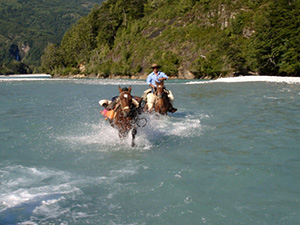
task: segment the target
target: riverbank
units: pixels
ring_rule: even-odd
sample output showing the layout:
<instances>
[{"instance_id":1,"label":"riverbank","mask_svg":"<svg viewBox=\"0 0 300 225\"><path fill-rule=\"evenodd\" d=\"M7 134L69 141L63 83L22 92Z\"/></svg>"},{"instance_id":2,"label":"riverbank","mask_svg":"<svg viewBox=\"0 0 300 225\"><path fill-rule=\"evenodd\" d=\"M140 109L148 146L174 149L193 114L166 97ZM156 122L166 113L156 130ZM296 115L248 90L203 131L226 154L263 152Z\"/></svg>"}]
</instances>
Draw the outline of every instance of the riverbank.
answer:
<instances>
[{"instance_id":1,"label":"riverbank","mask_svg":"<svg viewBox=\"0 0 300 225\"><path fill-rule=\"evenodd\" d=\"M78 74L74 75L63 75L65 76L59 75L54 75L51 77L56 78L91 78L96 79L94 78L103 79L127 79L142 80L147 79L147 74L141 75L110 75L106 76L102 75L92 74L87 75L85 74ZM173 76L169 76L170 79L178 79L177 77Z\"/></svg>"},{"instance_id":2,"label":"riverbank","mask_svg":"<svg viewBox=\"0 0 300 225\"><path fill-rule=\"evenodd\" d=\"M245 76L234 76L222 77L215 79L214 79L207 77L201 79L189 78L180 78L176 76L169 76L169 79L188 80L197 80L202 83L203 81L199 81L201 80L210 80L207 82L254 82L258 81L275 82L296 83L300 83L300 77L277 76L262 75L249 75ZM94 78L103 79L124 79L131 80L129 79L138 80L146 80L147 78L147 74L143 75L135 75L131 76L127 75L111 75L107 77L92 75L79 74L77 75L72 75L62 76L54 75L53 78L66 78L70 79L74 78L77 79L81 78L85 79L90 78L96 79ZM198 81L190 81L194 83Z\"/></svg>"},{"instance_id":3,"label":"riverbank","mask_svg":"<svg viewBox=\"0 0 300 225\"><path fill-rule=\"evenodd\" d=\"M191 80L190 83L203 83L203 80L207 80L207 82L225 82L229 83L234 82L255 82L260 81L271 82L294 83L300 83L300 77L275 76L261 75L250 75L246 76L239 76L223 77L215 79L210 79L207 77L204 79L186 79L188 78L183 79L176 76L169 76L169 80ZM54 76L47 74L18 74L16 75L0 75L0 80L15 79L13 80L20 79L24 79L28 80L35 79L46 79L50 78L59 79L112 79L137 80L147 80L147 74L143 75L132 76L124 75L113 75L106 77L94 75L87 75L83 74L73 75L65 75L67 76L55 75Z\"/></svg>"},{"instance_id":4,"label":"riverbank","mask_svg":"<svg viewBox=\"0 0 300 225\"><path fill-rule=\"evenodd\" d=\"M240 77L236 77L220 78L214 81L217 82L255 82L259 81L270 82L289 83L300 83L300 77L291 77L273 76L238 76Z\"/></svg>"},{"instance_id":5,"label":"riverbank","mask_svg":"<svg viewBox=\"0 0 300 225\"><path fill-rule=\"evenodd\" d=\"M0 75L0 79L13 79L28 78L51 78L52 76L48 74L19 74L15 75Z\"/></svg>"},{"instance_id":6,"label":"riverbank","mask_svg":"<svg viewBox=\"0 0 300 225\"><path fill-rule=\"evenodd\" d=\"M235 77L219 78L214 80L210 80L205 82L201 81L190 81L189 84L202 83L220 82L221 83L230 83L249 82L267 82L286 83L290 84L295 83L300 83L300 77L292 77L272 76L267 76L263 75L265 76L241 76Z\"/></svg>"}]
</instances>

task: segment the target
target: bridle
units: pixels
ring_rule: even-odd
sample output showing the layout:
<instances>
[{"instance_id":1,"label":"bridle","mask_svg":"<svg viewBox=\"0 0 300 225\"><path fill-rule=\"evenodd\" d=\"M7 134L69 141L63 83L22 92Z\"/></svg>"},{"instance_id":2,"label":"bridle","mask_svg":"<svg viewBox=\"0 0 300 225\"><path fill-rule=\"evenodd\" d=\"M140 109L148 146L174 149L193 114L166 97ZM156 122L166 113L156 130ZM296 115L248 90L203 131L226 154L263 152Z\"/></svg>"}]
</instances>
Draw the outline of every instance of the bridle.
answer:
<instances>
[{"instance_id":1,"label":"bridle","mask_svg":"<svg viewBox=\"0 0 300 225\"><path fill-rule=\"evenodd\" d=\"M156 90L155 93L157 97L157 99L162 98L164 97L165 93L163 89L163 84L157 84ZM158 88L161 88L161 92L159 95L158 92Z\"/></svg>"},{"instance_id":2,"label":"bridle","mask_svg":"<svg viewBox=\"0 0 300 225\"><path fill-rule=\"evenodd\" d=\"M125 92L121 92L119 96L120 100L120 103L121 109L124 115L127 116L128 114L131 110L132 100L133 99L131 95L128 91L123 91Z\"/></svg>"}]
</instances>

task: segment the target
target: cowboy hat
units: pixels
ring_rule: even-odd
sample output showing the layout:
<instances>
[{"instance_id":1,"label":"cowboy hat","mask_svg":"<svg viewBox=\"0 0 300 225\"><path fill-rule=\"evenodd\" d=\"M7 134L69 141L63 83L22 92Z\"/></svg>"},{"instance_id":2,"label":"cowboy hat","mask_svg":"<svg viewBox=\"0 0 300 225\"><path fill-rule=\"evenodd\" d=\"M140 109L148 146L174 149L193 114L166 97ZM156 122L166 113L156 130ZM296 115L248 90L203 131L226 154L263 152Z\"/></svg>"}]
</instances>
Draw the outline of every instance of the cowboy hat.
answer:
<instances>
[{"instance_id":1,"label":"cowboy hat","mask_svg":"<svg viewBox=\"0 0 300 225\"><path fill-rule=\"evenodd\" d=\"M155 63L154 64L153 63L151 67L152 69L155 68L161 68L161 66Z\"/></svg>"}]
</instances>

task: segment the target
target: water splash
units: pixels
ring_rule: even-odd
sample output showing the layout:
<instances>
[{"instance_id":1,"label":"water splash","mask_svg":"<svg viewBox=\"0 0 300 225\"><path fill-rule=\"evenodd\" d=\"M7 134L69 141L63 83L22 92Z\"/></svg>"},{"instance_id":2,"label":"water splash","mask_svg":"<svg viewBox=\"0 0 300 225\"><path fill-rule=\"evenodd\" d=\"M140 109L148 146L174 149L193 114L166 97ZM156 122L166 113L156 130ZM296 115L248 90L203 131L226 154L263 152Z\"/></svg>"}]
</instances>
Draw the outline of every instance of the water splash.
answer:
<instances>
[{"instance_id":1,"label":"water splash","mask_svg":"<svg viewBox=\"0 0 300 225\"><path fill-rule=\"evenodd\" d=\"M20 165L10 165L0 164L0 174L1 178L0 191L0 224L35 224L48 223L48 221L62 217L75 222L79 219L97 216L89 209L91 205L96 204L104 208L109 208L111 200L121 191L119 188L121 181L134 175L141 169L141 165L136 165L134 161L129 161L121 166L112 166L111 169L95 176L84 176L70 173L59 170L54 170L43 168L27 167ZM91 203L88 198L86 203L84 193L89 190L90 185L94 186L95 190L102 190L101 194L102 204L95 202ZM84 202L76 203L80 199Z\"/></svg>"},{"instance_id":2,"label":"water splash","mask_svg":"<svg viewBox=\"0 0 300 225\"><path fill-rule=\"evenodd\" d=\"M43 217L45 221L48 218L55 218L61 215L62 211L60 206L61 202L65 201L67 195L76 195L80 194L80 189L72 185L72 181L69 174L65 172L46 169L39 169L32 167L26 167L19 165L4 165L0 164L1 168L1 179L2 181L0 187L0 223L9 224L15 224L21 221L27 220L28 222L23 224L36 224L30 220L33 218Z\"/></svg>"},{"instance_id":3,"label":"water splash","mask_svg":"<svg viewBox=\"0 0 300 225\"><path fill-rule=\"evenodd\" d=\"M202 128L201 119L206 116L199 114L184 114L178 117L166 116L162 116L154 114L143 114L141 118L146 121L146 126L138 128L138 132L135 141L137 147L133 149L142 151L151 149L157 141L167 138L172 139L197 136L201 135ZM117 129L112 128L107 121L101 118L98 124L89 124L91 123L78 124L73 128L71 133L63 136L58 137L56 138L74 146L83 145L98 145L97 151L117 151L132 150L131 143L131 132L123 141L119 138Z\"/></svg>"}]
</instances>

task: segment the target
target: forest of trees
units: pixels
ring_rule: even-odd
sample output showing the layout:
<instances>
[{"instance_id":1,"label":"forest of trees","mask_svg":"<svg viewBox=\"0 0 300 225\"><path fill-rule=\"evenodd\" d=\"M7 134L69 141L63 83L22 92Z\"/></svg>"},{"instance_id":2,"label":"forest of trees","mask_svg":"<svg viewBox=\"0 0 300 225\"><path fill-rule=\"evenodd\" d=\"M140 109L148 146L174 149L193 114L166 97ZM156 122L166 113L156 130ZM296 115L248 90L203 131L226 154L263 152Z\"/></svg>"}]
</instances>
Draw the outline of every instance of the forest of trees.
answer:
<instances>
[{"instance_id":1,"label":"forest of trees","mask_svg":"<svg viewBox=\"0 0 300 225\"><path fill-rule=\"evenodd\" d=\"M145 73L153 61L163 65L163 70L170 75L179 77L180 74L191 73L197 78L208 77L212 78L221 76L241 74L257 74L291 76L300 76L300 47L298 43L300 39L300 0L244 0L238 1L220 0L109 0L99 6L93 8L89 15L81 18L64 36L60 45L49 44L42 58L42 66L45 72L63 75L79 72L78 65L83 64L87 67L84 73L91 74L96 74L106 77L112 74L119 75L131 75Z\"/></svg>"},{"instance_id":2,"label":"forest of trees","mask_svg":"<svg viewBox=\"0 0 300 225\"><path fill-rule=\"evenodd\" d=\"M59 44L64 34L80 17L89 13L95 3L101 4L102 0L71 0L67 1L59 0L0 0L0 74L29 73L39 70L41 61L40 60L42 54L43 56L45 47L50 43Z\"/></svg>"},{"instance_id":3,"label":"forest of trees","mask_svg":"<svg viewBox=\"0 0 300 225\"><path fill-rule=\"evenodd\" d=\"M87 16L81 17L63 36L58 43L59 38L45 39L48 44L41 59L39 70L50 74L65 75L82 73L87 74L93 74L105 77L112 75L125 75L129 76L148 73L150 64L154 62L163 65L163 70L169 75L184 79L186 74L191 74L196 78L213 78L221 76L245 74L256 74L290 76L300 76L300 47L298 43L300 39L300 0L242 0L238 1L230 0L106 0L100 5L94 6ZM79 65L85 65L85 71L79 70ZM13 47L10 51L17 51Z\"/></svg>"}]
</instances>

